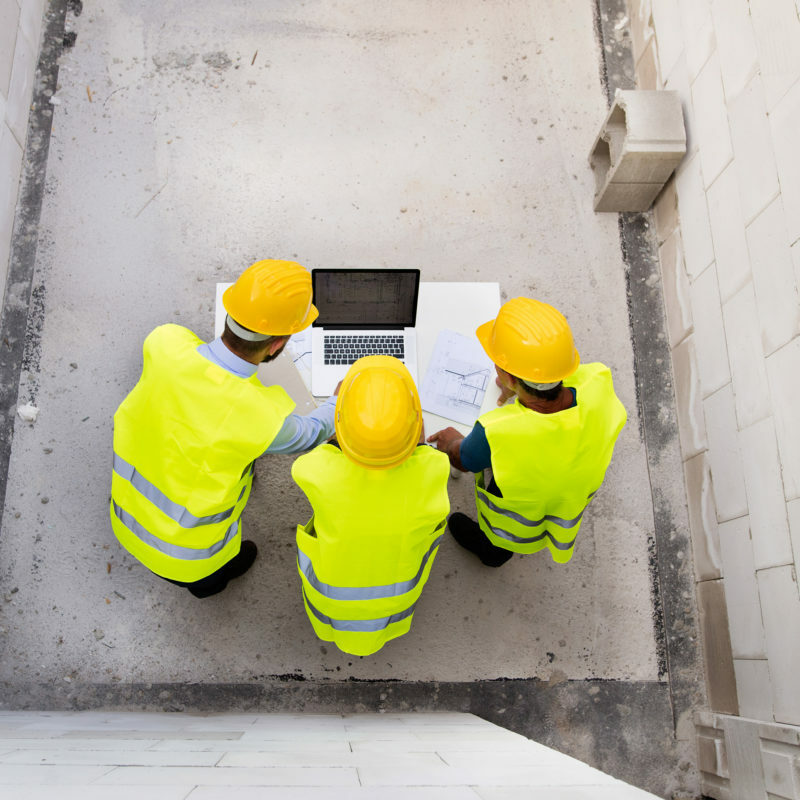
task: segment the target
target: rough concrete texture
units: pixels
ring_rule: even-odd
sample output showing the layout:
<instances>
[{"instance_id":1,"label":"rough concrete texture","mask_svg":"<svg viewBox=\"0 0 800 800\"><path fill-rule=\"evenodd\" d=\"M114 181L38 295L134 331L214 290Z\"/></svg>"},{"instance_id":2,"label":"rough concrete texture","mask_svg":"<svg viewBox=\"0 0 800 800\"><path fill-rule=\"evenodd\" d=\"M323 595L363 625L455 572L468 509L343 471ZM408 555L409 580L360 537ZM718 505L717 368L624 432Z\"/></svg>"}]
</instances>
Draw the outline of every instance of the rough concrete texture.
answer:
<instances>
[{"instance_id":1,"label":"rough concrete texture","mask_svg":"<svg viewBox=\"0 0 800 800\"><path fill-rule=\"evenodd\" d=\"M216 694L267 705L297 680L316 688L309 706L344 702L361 711L396 695L396 704L439 708L441 685L453 696L469 681L488 718L498 715L497 692L522 710L514 729L549 731L559 747L617 767L612 773L665 793L682 782L673 770L660 604L653 554L653 502L636 389L625 274L616 216L592 213L593 178L585 156L606 110L592 5L533 2L434 4L197 2L140 2L91 4L66 22L76 42L62 55L19 399L41 409L35 424L16 420L0 542L0 679L11 706L150 704L185 695L201 705ZM201 602L147 572L117 545L107 520L111 455L111 414L140 374L142 338L157 324L177 321L210 338L215 285L261 257L291 257L309 266L419 266L424 280L498 280L505 299L525 293L553 302L570 319L583 360L609 363L629 417L606 480L584 521L572 563L559 568L544 555L515 558L499 571L489 571L448 539L442 547L409 633L370 658L352 658L316 640L303 610L294 563L293 528L310 510L289 477L290 457L262 459L243 525L262 553L252 571L215 599ZM608 719L629 720L630 750L608 752ZM471 482L465 477L451 482L452 509L472 511ZM631 753L654 752L654 764L632 764ZM680 471L660 478L682 492ZM536 692L564 684L570 693ZM495 678L536 679L491 684ZM653 691L660 702L638 703Z\"/></svg>"}]
</instances>

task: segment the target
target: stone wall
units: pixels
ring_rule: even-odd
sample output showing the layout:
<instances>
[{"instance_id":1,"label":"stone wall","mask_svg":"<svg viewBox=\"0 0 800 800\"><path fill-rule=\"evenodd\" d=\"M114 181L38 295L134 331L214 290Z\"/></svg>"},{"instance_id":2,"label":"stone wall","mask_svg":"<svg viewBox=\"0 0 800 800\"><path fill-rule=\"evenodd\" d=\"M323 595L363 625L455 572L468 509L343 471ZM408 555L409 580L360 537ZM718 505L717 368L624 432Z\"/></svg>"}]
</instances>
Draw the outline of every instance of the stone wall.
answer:
<instances>
[{"instance_id":1,"label":"stone wall","mask_svg":"<svg viewBox=\"0 0 800 800\"><path fill-rule=\"evenodd\" d=\"M627 0L638 88L677 90L682 99L688 139L686 157L656 201L654 211L661 263L696 571L696 586L703 630L708 699L714 714L699 717L699 760L708 795L721 798L800 797L798 773L800 709L796 664L800 663L800 603L796 567L800 551L800 313L800 17L798 0Z\"/></svg>"}]
</instances>

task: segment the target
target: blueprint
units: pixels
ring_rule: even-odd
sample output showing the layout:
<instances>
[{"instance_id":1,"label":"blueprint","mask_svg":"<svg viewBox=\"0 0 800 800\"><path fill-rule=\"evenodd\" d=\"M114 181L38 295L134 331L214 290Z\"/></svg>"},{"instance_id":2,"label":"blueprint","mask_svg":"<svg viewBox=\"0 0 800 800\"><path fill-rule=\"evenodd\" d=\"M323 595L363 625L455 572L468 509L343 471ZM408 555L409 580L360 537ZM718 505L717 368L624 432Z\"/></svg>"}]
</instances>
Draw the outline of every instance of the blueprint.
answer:
<instances>
[{"instance_id":1,"label":"blueprint","mask_svg":"<svg viewBox=\"0 0 800 800\"><path fill-rule=\"evenodd\" d=\"M287 345L286 350L287 354L295 365L306 383L310 386L311 358L311 327L292 335Z\"/></svg>"},{"instance_id":2,"label":"blueprint","mask_svg":"<svg viewBox=\"0 0 800 800\"><path fill-rule=\"evenodd\" d=\"M472 425L478 417L483 399L494 372L492 363L474 337L468 337L450 330L444 330L439 333L428 370L423 381L420 395L423 410L430 412L466 425Z\"/></svg>"}]
</instances>

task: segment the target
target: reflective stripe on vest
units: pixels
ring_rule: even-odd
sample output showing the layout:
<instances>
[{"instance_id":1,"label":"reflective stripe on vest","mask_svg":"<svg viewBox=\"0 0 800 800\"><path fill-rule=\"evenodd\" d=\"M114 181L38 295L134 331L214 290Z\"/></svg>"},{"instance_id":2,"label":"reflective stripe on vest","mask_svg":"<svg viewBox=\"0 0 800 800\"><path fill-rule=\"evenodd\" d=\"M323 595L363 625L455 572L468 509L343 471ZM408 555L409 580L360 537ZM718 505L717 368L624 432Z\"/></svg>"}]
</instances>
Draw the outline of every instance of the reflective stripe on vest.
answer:
<instances>
[{"instance_id":1,"label":"reflective stripe on vest","mask_svg":"<svg viewBox=\"0 0 800 800\"><path fill-rule=\"evenodd\" d=\"M182 527L187 528L221 522L230 517L234 510L234 506L216 514L199 517L192 515L186 508L171 500L157 487L136 471L134 467L115 453L113 468L116 473L128 481L145 497L166 515L176 522ZM253 463L245 471L242 476L253 470ZM236 502L241 499L246 487L243 487Z\"/></svg>"},{"instance_id":2,"label":"reflective stripe on vest","mask_svg":"<svg viewBox=\"0 0 800 800\"><path fill-rule=\"evenodd\" d=\"M494 534L499 537L512 542L522 544L531 544L541 541L546 538L559 550L568 550L572 548L576 537L568 542L563 543L556 540L550 532L546 530L537 536L529 537L519 537L505 530L492 525L486 517L481 513L480 518L491 531Z\"/></svg>"},{"instance_id":3,"label":"reflective stripe on vest","mask_svg":"<svg viewBox=\"0 0 800 800\"><path fill-rule=\"evenodd\" d=\"M238 529L238 519L233 522L226 531L225 537L208 548L200 549L184 547L166 542L148 531L129 513L123 509L116 503L112 501L112 506L115 514L122 523L143 542L166 555L183 560L199 560L209 558L221 551L236 534Z\"/></svg>"},{"instance_id":4,"label":"reflective stripe on vest","mask_svg":"<svg viewBox=\"0 0 800 800\"><path fill-rule=\"evenodd\" d=\"M572 519L566 519L552 515L546 515L537 521L533 521L511 510L502 508L491 501L489 494L484 492L480 496L481 501L492 511L509 518L524 526L537 527L546 522L552 522L562 528L567 529L573 527L579 523L587 507L584 507L578 515ZM537 541L543 539L542 535L532 538L521 538L509 533L505 535L496 531L498 535L513 541L524 543ZM587 498L587 503L594 496L596 492L591 492ZM559 546L559 549L568 549L568 547Z\"/></svg>"},{"instance_id":5,"label":"reflective stripe on vest","mask_svg":"<svg viewBox=\"0 0 800 800\"><path fill-rule=\"evenodd\" d=\"M406 593L414 589L421 579L427 563L433 552L441 542L443 537L441 534L431 545L423 557L417 574L410 580L390 584L368 587L352 587L336 586L319 581L310 558L298 548L297 553L298 567L313 588L328 599L337 600L368 600L398 596ZM315 610L316 617L322 621L320 613ZM352 628L347 630L356 630Z\"/></svg>"},{"instance_id":6,"label":"reflective stripe on vest","mask_svg":"<svg viewBox=\"0 0 800 800\"><path fill-rule=\"evenodd\" d=\"M411 616L414 612L416 600L409 608L386 617L361 620L344 620L334 619L322 613L310 602L307 594L303 588L303 596L308 608L321 623L328 625L337 631L350 632L375 632L383 630L393 623L401 621Z\"/></svg>"}]
</instances>

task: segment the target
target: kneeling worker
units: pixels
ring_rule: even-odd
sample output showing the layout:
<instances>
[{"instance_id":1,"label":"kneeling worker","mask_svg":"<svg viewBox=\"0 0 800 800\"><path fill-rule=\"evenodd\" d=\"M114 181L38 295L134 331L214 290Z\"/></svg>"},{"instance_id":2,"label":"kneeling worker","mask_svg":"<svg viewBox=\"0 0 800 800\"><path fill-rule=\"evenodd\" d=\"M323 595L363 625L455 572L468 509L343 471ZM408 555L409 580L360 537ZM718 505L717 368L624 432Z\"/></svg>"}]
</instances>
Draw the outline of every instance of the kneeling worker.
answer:
<instances>
[{"instance_id":1,"label":"kneeling worker","mask_svg":"<svg viewBox=\"0 0 800 800\"><path fill-rule=\"evenodd\" d=\"M425 445L420 399L410 374L400 360L387 356L367 356L355 362L343 380L335 411L336 439L296 459L291 474L308 498L314 513L308 525L297 529L297 559L306 611L319 639L333 642L346 653L363 656L377 652L387 641L409 632L415 607L431 569L442 536L449 507L447 491L450 464L444 454Z\"/></svg>"},{"instance_id":2,"label":"kneeling worker","mask_svg":"<svg viewBox=\"0 0 800 800\"><path fill-rule=\"evenodd\" d=\"M241 516L251 489L254 459L265 453L293 453L311 449L332 435L335 397L305 417L292 413L295 404L281 386L263 386L256 375L258 364L276 359L292 334L305 329L318 316L312 301L311 275L301 264L267 259L251 265L222 296L227 315L223 336L205 344L186 327L170 324L157 327L145 338L142 377L114 414L114 457L110 511L112 528L121 545L152 572L201 598L215 595L250 568L258 554L255 543L241 539Z\"/></svg>"},{"instance_id":3,"label":"kneeling worker","mask_svg":"<svg viewBox=\"0 0 800 800\"><path fill-rule=\"evenodd\" d=\"M516 394L514 402L481 415L467 438L451 427L433 434L428 440L448 454L453 467L476 473L477 523L462 513L453 513L447 525L459 545L475 553L486 566L499 567L516 553L527 554L547 548L556 563L569 562L586 507L602 483L617 438L626 420L626 411L615 394L610 370L602 363L581 364L567 320L551 305L521 296L504 303L496 318L480 326L475 334L495 366L502 395L499 404ZM484 469L491 469L492 480L486 481Z\"/></svg>"}]
</instances>

